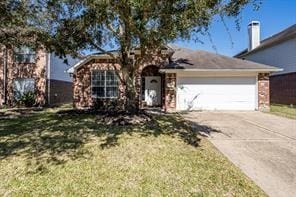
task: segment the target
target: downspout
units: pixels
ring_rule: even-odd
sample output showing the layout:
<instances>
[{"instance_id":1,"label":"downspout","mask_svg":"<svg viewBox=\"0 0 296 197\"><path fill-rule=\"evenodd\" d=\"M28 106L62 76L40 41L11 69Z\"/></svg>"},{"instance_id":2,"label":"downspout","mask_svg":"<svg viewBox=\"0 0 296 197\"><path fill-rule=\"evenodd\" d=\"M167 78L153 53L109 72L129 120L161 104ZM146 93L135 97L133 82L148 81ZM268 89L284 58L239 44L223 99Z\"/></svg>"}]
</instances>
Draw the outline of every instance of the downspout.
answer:
<instances>
[{"instance_id":1,"label":"downspout","mask_svg":"<svg viewBox=\"0 0 296 197\"><path fill-rule=\"evenodd\" d=\"M3 86L4 98L4 103L2 104L6 105L7 103L7 72L8 56L8 51L6 47L5 48L5 54L4 61L3 76L3 84L4 82Z\"/></svg>"},{"instance_id":2,"label":"downspout","mask_svg":"<svg viewBox=\"0 0 296 197\"><path fill-rule=\"evenodd\" d=\"M50 63L51 54L49 53L48 52L47 59L47 104L49 105L51 104L50 97L50 71L51 73L50 69L50 65L51 61Z\"/></svg>"}]
</instances>

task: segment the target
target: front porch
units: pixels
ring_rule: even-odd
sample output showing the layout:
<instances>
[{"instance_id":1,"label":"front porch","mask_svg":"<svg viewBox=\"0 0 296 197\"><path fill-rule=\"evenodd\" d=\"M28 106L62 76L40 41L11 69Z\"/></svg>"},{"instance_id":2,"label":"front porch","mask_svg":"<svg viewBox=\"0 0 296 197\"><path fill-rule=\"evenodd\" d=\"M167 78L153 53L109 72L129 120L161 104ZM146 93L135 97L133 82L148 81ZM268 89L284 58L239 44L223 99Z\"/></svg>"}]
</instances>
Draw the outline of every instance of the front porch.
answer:
<instances>
[{"instance_id":1,"label":"front porch","mask_svg":"<svg viewBox=\"0 0 296 197\"><path fill-rule=\"evenodd\" d=\"M140 108L160 108L164 110L174 110L176 106L176 74L167 74L159 72L159 66L154 65L150 65L143 68L141 73L140 96Z\"/></svg>"},{"instance_id":2,"label":"front porch","mask_svg":"<svg viewBox=\"0 0 296 197\"><path fill-rule=\"evenodd\" d=\"M164 105L164 74L159 72L159 67L154 65L149 65L144 68L141 73L141 80L140 99L140 103L142 108L148 108L161 107L161 109Z\"/></svg>"}]
</instances>

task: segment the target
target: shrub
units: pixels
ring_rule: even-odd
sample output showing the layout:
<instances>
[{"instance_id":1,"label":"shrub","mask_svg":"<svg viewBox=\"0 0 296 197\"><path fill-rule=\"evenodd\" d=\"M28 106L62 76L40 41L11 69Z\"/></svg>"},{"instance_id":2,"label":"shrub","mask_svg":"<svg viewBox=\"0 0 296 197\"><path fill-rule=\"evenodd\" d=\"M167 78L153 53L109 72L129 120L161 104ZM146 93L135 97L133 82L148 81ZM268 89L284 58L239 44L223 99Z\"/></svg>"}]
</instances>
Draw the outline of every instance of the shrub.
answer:
<instances>
[{"instance_id":1,"label":"shrub","mask_svg":"<svg viewBox=\"0 0 296 197\"><path fill-rule=\"evenodd\" d=\"M114 112L122 110L120 107L120 105L117 99L107 99L105 100L101 99L97 99L94 104L93 108L97 111Z\"/></svg>"},{"instance_id":2,"label":"shrub","mask_svg":"<svg viewBox=\"0 0 296 197\"><path fill-rule=\"evenodd\" d=\"M35 93L31 91L27 91L29 92L25 92L21 97L19 101L20 103L20 104L24 105L26 107L32 107L35 103Z\"/></svg>"}]
</instances>

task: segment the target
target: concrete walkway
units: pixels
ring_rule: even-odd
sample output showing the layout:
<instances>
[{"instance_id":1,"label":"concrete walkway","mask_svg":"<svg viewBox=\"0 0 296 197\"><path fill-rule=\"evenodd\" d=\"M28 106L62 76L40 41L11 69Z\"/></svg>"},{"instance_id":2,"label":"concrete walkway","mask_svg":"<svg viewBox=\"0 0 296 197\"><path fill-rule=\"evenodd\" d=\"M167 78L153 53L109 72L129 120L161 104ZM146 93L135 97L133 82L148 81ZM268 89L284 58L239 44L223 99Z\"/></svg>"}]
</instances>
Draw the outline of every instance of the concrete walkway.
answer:
<instances>
[{"instance_id":1,"label":"concrete walkway","mask_svg":"<svg viewBox=\"0 0 296 197\"><path fill-rule=\"evenodd\" d=\"M183 115L186 119L194 122L198 125L205 125L221 132L209 132L209 140L225 155L247 175L254 181L270 196L284 196L282 197L296 196L296 120L284 118L269 114L258 112L192 112Z\"/></svg>"}]
</instances>

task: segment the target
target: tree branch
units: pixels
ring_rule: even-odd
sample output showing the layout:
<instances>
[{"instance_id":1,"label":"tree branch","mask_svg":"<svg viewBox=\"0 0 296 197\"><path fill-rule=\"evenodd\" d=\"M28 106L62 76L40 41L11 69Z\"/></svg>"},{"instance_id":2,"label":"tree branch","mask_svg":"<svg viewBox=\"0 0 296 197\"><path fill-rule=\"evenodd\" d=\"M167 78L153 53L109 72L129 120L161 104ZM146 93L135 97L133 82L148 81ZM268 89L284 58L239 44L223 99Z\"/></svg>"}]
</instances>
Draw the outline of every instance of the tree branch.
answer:
<instances>
[{"instance_id":1,"label":"tree branch","mask_svg":"<svg viewBox=\"0 0 296 197\"><path fill-rule=\"evenodd\" d=\"M109 23L105 25L107 26L106 27L117 37L119 37L119 36L115 28Z\"/></svg>"},{"instance_id":2,"label":"tree branch","mask_svg":"<svg viewBox=\"0 0 296 197\"><path fill-rule=\"evenodd\" d=\"M95 43L93 42L90 43L97 49L103 53L104 53L110 56L111 58L116 59L118 58L113 54L111 52L107 51Z\"/></svg>"}]
</instances>

